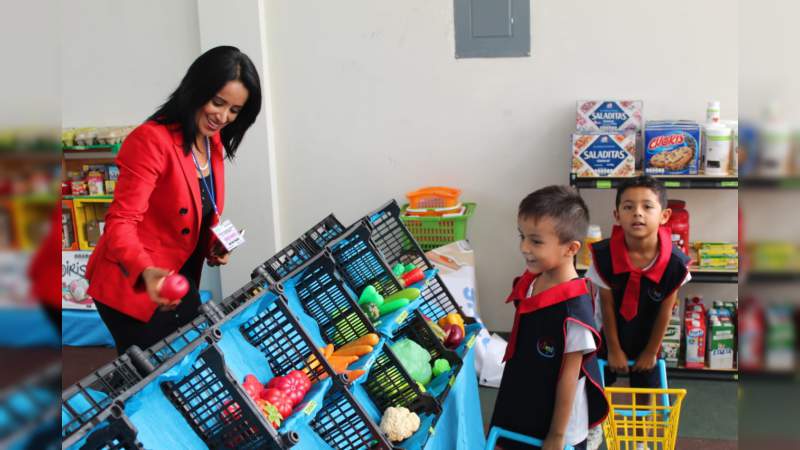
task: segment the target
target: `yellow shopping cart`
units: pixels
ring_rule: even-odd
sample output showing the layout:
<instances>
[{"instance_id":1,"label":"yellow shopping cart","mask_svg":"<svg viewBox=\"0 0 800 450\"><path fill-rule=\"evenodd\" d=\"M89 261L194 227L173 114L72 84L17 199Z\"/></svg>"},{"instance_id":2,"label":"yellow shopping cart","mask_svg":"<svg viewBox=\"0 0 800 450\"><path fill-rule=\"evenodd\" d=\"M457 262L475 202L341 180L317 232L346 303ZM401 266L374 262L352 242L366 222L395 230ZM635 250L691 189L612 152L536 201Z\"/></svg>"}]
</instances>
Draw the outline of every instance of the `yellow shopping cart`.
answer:
<instances>
[{"instance_id":1,"label":"yellow shopping cart","mask_svg":"<svg viewBox=\"0 0 800 450\"><path fill-rule=\"evenodd\" d=\"M637 448L647 448L651 450L674 450L676 442L682 403L686 393L686 389L668 389L664 360L658 360L658 366L662 388L621 388L605 387L604 392L610 406L608 418L603 424L603 430L608 450L637 450ZM601 374L607 361L600 360ZM633 366L633 361L628 362Z\"/></svg>"}]
</instances>

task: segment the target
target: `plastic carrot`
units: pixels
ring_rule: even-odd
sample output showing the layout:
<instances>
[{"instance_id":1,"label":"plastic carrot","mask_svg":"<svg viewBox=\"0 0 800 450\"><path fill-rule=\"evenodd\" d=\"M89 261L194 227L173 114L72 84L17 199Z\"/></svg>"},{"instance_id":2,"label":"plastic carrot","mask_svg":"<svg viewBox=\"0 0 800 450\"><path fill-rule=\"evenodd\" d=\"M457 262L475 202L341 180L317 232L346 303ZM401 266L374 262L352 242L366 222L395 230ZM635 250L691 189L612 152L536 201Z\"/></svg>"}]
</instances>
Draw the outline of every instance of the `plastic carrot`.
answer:
<instances>
[{"instance_id":1,"label":"plastic carrot","mask_svg":"<svg viewBox=\"0 0 800 450\"><path fill-rule=\"evenodd\" d=\"M348 378L349 381L352 382L356 380L360 377L365 373L365 370L348 370L344 372Z\"/></svg>"},{"instance_id":2,"label":"plastic carrot","mask_svg":"<svg viewBox=\"0 0 800 450\"><path fill-rule=\"evenodd\" d=\"M333 353L333 357L341 356L353 356L360 357L367 354L371 353L373 351L373 347L370 345L354 345L347 347L343 347Z\"/></svg>"},{"instance_id":3,"label":"plastic carrot","mask_svg":"<svg viewBox=\"0 0 800 450\"><path fill-rule=\"evenodd\" d=\"M339 350L340 351L343 349L348 348L354 346L363 345L367 345L374 346L378 344L379 340L379 336L374 333L369 333L357 339L342 346Z\"/></svg>"},{"instance_id":4,"label":"plastic carrot","mask_svg":"<svg viewBox=\"0 0 800 450\"><path fill-rule=\"evenodd\" d=\"M348 365L358 360L360 358L357 356L337 356L335 355L328 358L328 362L336 373L340 373L346 371Z\"/></svg>"}]
</instances>

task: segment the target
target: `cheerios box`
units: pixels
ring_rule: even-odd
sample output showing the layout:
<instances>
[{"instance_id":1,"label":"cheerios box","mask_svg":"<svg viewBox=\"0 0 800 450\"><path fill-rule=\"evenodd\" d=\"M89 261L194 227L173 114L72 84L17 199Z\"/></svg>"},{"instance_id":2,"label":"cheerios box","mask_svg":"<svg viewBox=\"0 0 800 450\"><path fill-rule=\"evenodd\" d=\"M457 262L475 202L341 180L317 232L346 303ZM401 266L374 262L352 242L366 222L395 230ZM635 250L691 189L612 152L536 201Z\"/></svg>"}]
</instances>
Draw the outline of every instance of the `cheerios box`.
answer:
<instances>
[{"instance_id":1,"label":"cheerios box","mask_svg":"<svg viewBox=\"0 0 800 450\"><path fill-rule=\"evenodd\" d=\"M698 175L701 148L700 131L700 125L692 121L646 121L644 135L644 153L643 166L646 174L657 175Z\"/></svg>"},{"instance_id":2,"label":"cheerios box","mask_svg":"<svg viewBox=\"0 0 800 450\"><path fill-rule=\"evenodd\" d=\"M642 129L643 121L642 114L643 102L639 100L578 100L576 107L576 129L580 132L605 131L629 131L638 132Z\"/></svg>"},{"instance_id":3,"label":"cheerios box","mask_svg":"<svg viewBox=\"0 0 800 450\"><path fill-rule=\"evenodd\" d=\"M635 168L636 135L632 133L594 132L590 133L575 133L572 137L572 173L579 177L618 177L633 176Z\"/></svg>"}]
</instances>

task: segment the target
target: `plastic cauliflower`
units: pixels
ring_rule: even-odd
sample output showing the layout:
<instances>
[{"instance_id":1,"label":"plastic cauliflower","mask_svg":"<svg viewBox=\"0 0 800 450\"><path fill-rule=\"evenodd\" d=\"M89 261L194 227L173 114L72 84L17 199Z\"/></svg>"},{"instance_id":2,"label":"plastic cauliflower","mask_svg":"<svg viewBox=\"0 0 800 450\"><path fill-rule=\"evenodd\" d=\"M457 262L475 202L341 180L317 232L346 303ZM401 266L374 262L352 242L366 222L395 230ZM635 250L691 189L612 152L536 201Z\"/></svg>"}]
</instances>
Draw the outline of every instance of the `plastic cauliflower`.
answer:
<instances>
[{"instance_id":1,"label":"plastic cauliflower","mask_svg":"<svg viewBox=\"0 0 800 450\"><path fill-rule=\"evenodd\" d=\"M385 410L381 421L380 428L392 442L397 442L402 441L413 435L420 428L420 420L418 415L404 407L390 407Z\"/></svg>"}]
</instances>

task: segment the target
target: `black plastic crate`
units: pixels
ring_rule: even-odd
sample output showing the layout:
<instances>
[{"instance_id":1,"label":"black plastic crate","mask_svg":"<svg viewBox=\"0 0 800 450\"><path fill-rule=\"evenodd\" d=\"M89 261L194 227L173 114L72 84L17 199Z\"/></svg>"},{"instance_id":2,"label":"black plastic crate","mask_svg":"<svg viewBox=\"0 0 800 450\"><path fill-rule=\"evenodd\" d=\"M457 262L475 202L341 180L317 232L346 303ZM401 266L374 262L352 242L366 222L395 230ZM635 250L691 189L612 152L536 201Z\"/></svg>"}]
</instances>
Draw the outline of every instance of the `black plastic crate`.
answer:
<instances>
[{"instance_id":1,"label":"black plastic crate","mask_svg":"<svg viewBox=\"0 0 800 450\"><path fill-rule=\"evenodd\" d=\"M208 303L212 306L212 310L206 312L212 319L215 324L218 324L244 304L268 290L272 284L269 279L260 275L257 275L241 288L228 296L217 300L213 300Z\"/></svg>"},{"instance_id":2,"label":"black plastic crate","mask_svg":"<svg viewBox=\"0 0 800 450\"><path fill-rule=\"evenodd\" d=\"M321 252L327 244L343 234L345 228L332 213L324 219L310 229L310 230L303 234L302 239L312 251L316 253Z\"/></svg>"},{"instance_id":3,"label":"black plastic crate","mask_svg":"<svg viewBox=\"0 0 800 450\"><path fill-rule=\"evenodd\" d=\"M272 371L275 376L284 375L293 370L301 370L307 373L313 383L324 377L334 377L335 373L323 356L299 321L291 312L283 297L279 296L257 315L241 325L239 329L246 340L263 353Z\"/></svg>"},{"instance_id":4,"label":"black plastic crate","mask_svg":"<svg viewBox=\"0 0 800 450\"><path fill-rule=\"evenodd\" d=\"M370 237L372 241L390 267L400 263L405 264L411 263L424 270L434 269L432 264L400 218L401 211L396 201L392 200L365 218L372 230ZM432 320L437 321L442 317L453 312L457 312L465 319L465 323L475 323L474 319L465 315L438 274L428 281L421 294L425 300L418 310ZM410 324L411 316L400 326L403 328Z\"/></svg>"},{"instance_id":5,"label":"black plastic crate","mask_svg":"<svg viewBox=\"0 0 800 450\"><path fill-rule=\"evenodd\" d=\"M318 324L322 335L326 342L331 343L337 348L370 333L377 333L371 322L358 305L358 301L346 287L341 275L337 272L335 263L327 249L295 271L290 278L295 279L295 288L300 302L305 310Z\"/></svg>"},{"instance_id":6,"label":"black plastic crate","mask_svg":"<svg viewBox=\"0 0 800 450\"><path fill-rule=\"evenodd\" d=\"M0 442L0 448L20 448L23 443L27 444L26 448L49 448L60 442L59 436L58 407L58 396L61 389L61 361L51 363L41 371L27 376L20 380L16 380L13 385L0 389Z\"/></svg>"},{"instance_id":7,"label":"black plastic crate","mask_svg":"<svg viewBox=\"0 0 800 450\"><path fill-rule=\"evenodd\" d=\"M99 428L88 436L79 450L137 450L145 448L137 439L138 432L125 415L120 406L112 406L111 415L104 427Z\"/></svg>"},{"instance_id":8,"label":"black plastic crate","mask_svg":"<svg viewBox=\"0 0 800 450\"><path fill-rule=\"evenodd\" d=\"M131 361L143 377L146 377L160 366L171 359L181 350L198 339L202 338L203 334L213 323L208 313L209 309L208 305L201 305L201 313L191 322L183 326L168 336L147 349L142 350L135 346L131 347L127 352L131 358Z\"/></svg>"},{"instance_id":9,"label":"black plastic crate","mask_svg":"<svg viewBox=\"0 0 800 450\"><path fill-rule=\"evenodd\" d=\"M321 439L336 450L359 450L363 449L380 450L390 450L394 448L386 436L381 432L378 426L367 414L355 398L352 393L342 386L337 385L325 395L322 408L310 425Z\"/></svg>"},{"instance_id":10,"label":"black plastic crate","mask_svg":"<svg viewBox=\"0 0 800 450\"><path fill-rule=\"evenodd\" d=\"M68 419L62 425L61 440L73 443L80 432L84 432L92 428L103 420L97 418L109 409L115 400L134 388L143 378L133 365L128 355L123 355L101 367L75 384L62 391L61 413ZM103 398L96 398L97 394Z\"/></svg>"},{"instance_id":11,"label":"black plastic crate","mask_svg":"<svg viewBox=\"0 0 800 450\"><path fill-rule=\"evenodd\" d=\"M454 350L448 349L435 335L423 318L419 314L414 314L411 318L408 325L399 330L393 339L396 342L404 338L408 338L415 342L428 351L431 357L431 364L438 359L444 359L448 361L452 370L451 376L457 375L463 365L463 361ZM449 384L437 397L441 402L448 394L451 386Z\"/></svg>"},{"instance_id":12,"label":"black plastic crate","mask_svg":"<svg viewBox=\"0 0 800 450\"><path fill-rule=\"evenodd\" d=\"M277 283L282 280L297 268L309 260L316 252L307 245L301 237L293 242L270 258L253 270L251 274L251 278L255 278L259 275L266 277Z\"/></svg>"},{"instance_id":13,"label":"black plastic crate","mask_svg":"<svg viewBox=\"0 0 800 450\"><path fill-rule=\"evenodd\" d=\"M299 436L292 432L280 436L259 411L257 407L227 369L221 352L215 343L220 337L218 329L213 329L203 337L209 345L199 355L189 373L178 382L162 382L160 386L166 396L183 416L190 426L209 448L218 449L283 449L291 447L298 442Z\"/></svg>"},{"instance_id":14,"label":"black plastic crate","mask_svg":"<svg viewBox=\"0 0 800 450\"><path fill-rule=\"evenodd\" d=\"M328 248L339 269L348 284L358 296L367 285L374 285L380 294L387 296L401 290L401 286L386 262L370 240L370 229L366 223L359 223L337 239L329 244Z\"/></svg>"},{"instance_id":15,"label":"black plastic crate","mask_svg":"<svg viewBox=\"0 0 800 450\"><path fill-rule=\"evenodd\" d=\"M428 393L423 391L416 381L411 378L388 345L384 344L380 354L376 359L363 386L366 391L378 409L382 412L387 408L392 406L399 407L405 407L414 412L438 415L441 411L441 405L435 398Z\"/></svg>"}]
</instances>

